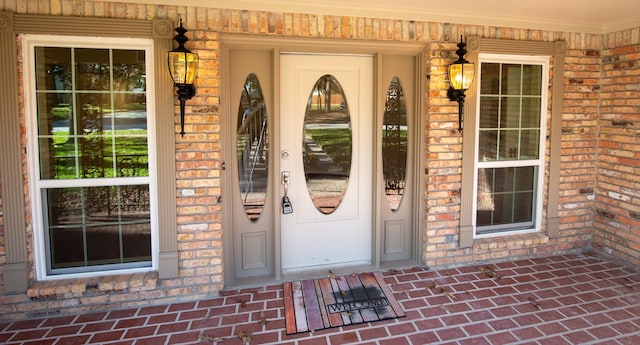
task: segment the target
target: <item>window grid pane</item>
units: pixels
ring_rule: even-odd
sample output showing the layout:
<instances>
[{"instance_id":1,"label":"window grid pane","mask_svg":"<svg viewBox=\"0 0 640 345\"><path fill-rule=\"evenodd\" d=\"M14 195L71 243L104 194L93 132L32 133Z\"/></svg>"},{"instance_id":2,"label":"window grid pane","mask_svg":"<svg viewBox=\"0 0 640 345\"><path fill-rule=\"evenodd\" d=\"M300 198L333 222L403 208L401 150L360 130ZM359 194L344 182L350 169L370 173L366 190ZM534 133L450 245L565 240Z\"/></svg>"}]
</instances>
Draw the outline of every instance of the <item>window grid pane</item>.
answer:
<instances>
[{"instance_id":1,"label":"window grid pane","mask_svg":"<svg viewBox=\"0 0 640 345\"><path fill-rule=\"evenodd\" d=\"M478 184L477 188L478 200L476 225L481 232L483 227L489 227L508 224L521 224L532 225L534 212L536 186L535 181L537 167L529 166L525 167L491 168L481 168L478 172Z\"/></svg>"},{"instance_id":2,"label":"window grid pane","mask_svg":"<svg viewBox=\"0 0 640 345\"><path fill-rule=\"evenodd\" d=\"M147 121L144 51L132 50L36 47L36 82L40 168L40 179L75 179L132 176L148 176Z\"/></svg>"},{"instance_id":3,"label":"window grid pane","mask_svg":"<svg viewBox=\"0 0 640 345\"><path fill-rule=\"evenodd\" d=\"M541 66L522 65L491 63L483 63L481 71L487 75L481 74L480 112L479 116L480 132L480 138L479 161L529 160L534 159L539 159L539 141L528 139L537 137L533 133L539 133L542 95L542 89L533 90L533 86L541 84L542 73ZM523 89L522 84L528 85Z\"/></svg>"},{"instance_id":4,"label":"window grid pane","mask_svg":"<svg viewBox=\"0 0 640 345\"><path fill-rule=\"evenodd\" d=\"M33 50L35 65L36 128L40 179L40 186L47 267L47 274L53 275L129 268L152 267L150 186L147 182L150 175L147 121L146 66L146 49L110 49L36 46ZM121 178L108 185L96 186L96 179ZM144 179L126 180L131 177L144 177Z\"/></svg>"},{"instance_id":5,"label":"window grid pane","mask_svg":"<svg viewBox=\"0 0 640 345\"><path fill-rule=\"evenodd\" d=\"M478 158L476 199L476 234L484 235L532 228L536 223L539 171L543 163L540 158L540 152L542 125L542 98L544 94L542 79L543 65L513 63L481 62L480 89L480 99L478 119Z\"/></svg>"},{"instance_id":6,"label":"window grid pane","mask_svg":"<svg viewBox=\"0 0 640 345\"><path fill-rule=\"evenodd\" d=\"M52 188L44 190L45 206L48 216L49 249L51 258L51 268L56 269L133 262L147 262L151 260L150 233L150 214L149 185L124 186L61 188Z\"/></svg>"}]
</instances>

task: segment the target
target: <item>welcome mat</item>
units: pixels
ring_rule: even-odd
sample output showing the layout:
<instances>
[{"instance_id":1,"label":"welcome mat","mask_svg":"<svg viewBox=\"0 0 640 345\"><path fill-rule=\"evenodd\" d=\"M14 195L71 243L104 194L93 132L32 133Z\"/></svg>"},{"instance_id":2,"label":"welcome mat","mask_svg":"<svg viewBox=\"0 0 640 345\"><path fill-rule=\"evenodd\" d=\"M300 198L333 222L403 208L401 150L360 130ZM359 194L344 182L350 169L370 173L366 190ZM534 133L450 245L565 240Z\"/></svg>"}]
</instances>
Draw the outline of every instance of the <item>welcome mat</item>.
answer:
<instances>
[{"instance_id":1,"label":"welcome mat","mask_svg":"<svg viewBox=\"0 0 640 345\"><path fill-rule=\"evenodd\" d=\"M375 272L323 278L283 283L284 293L285 321L287 334L292 334L354 324L404 317L404 312L379 273Z\"/></svg>"}]
</instances>

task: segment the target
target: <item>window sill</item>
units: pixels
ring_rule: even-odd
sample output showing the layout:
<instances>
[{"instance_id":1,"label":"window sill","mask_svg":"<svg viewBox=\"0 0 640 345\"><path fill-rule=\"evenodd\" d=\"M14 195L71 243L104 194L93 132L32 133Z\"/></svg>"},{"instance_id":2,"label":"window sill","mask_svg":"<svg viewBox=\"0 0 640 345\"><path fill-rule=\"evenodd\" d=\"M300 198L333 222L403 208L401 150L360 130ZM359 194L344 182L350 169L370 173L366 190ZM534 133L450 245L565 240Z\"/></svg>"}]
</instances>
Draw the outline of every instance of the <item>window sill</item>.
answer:
<instances>
[{"instance_id":1,"label":"window sill","mask_svg":"<svg viewBox=\"0 0 640 345\"><path fill-rule=\"evenodd\" d=\"M145 291L156 289L158 285L158 272L147 272L145 273L134 273L96 277L54 280L48 281L36 281L31 284L27 291L27 296L33 300L54 300L60 298L67 298L91 296L108 293Z\"/></svg>"},{"instance_id":2,"label":"window sill","mask_svg":"<svg viewBox=\"0 0 640 345\"><path fill-rule=\"evenodd\" d=\"M549 237L540 232L530 232L528 233L514 234L480 238L473 239L473 250L481 250L504 249L509 250L535 247L549 243Z\"/></svg>"}]
</instances>

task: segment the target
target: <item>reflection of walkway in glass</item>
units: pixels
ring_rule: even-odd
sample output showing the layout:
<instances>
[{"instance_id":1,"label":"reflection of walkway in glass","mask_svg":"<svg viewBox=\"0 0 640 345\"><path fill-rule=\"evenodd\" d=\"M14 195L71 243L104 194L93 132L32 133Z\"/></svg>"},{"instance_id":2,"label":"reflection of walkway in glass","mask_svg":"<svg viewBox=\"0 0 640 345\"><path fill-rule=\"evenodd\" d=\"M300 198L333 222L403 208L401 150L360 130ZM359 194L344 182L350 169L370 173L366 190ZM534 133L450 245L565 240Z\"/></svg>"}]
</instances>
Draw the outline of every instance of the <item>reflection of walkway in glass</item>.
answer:
<instances>
[{"instance_id":1,"label":"reflection of walkway in glass","mask_svg":"<svg viewBox=\"0 0 640 345\"><path fill-rule=\"evenodd\" d=\"M305 168L305 173L307 176L312 175L336 175L348 178L349 173L344 171L345 170L333 160L325 151L322 146L317 143L311 136L305 132L310 131L324 129L350 129L350 124L305 124L304 150ZM351 152L347 153L351 156Z\"/></svg>"},{"instance_id":2,"label":"reflection of walkway in glass","mask_svg":"<svg viewBox=\"0 0 640 345\"><path fill-rule=\"evenodd\" d=\"M342 200L348 184L348 179L324 177L313 177L307 179L307 186L313 201L314 205L324 213L327 214L331 213L338 207Z\"/></svg>"},{"instance_id":3,"label":"reflection of walkway in glass","mask_svg":"<svg viewBox=\"0 0 640 345\"><path fill-rule=\"evenodd\" d=\"M326 214L332 213L339 205L342 200L348 184L349 174L341 167L309 136L305 136L304 141L305 176L309 193L315 206L322 212ZM335 124L330 126L335 128Z\"/></svg>"},{"instance_id":4,"label":"reflection of walkway in glass","mask_svg":"<svg viewBox=\"0 0 640 345\"><path fill-rule=\"evenodd\" d=\"M307 164L305 164L305 173L307 176L312 175L334 175L345 176L346 174L342 168L334 162L332 158L309 136L305 136L304 141L305 150L304 154Z\"/></svg>"},{"instance_id":5,"label":"reflection of walkway in glass","mask_svg":"<svg viewBox=\"0 0 640 345\"><path fill-rule=\"evenodd\" d=\"M265 193L261 192L256 193L250 192L245 193L247 194L243 194L243 202L246 213L250 220L254 221L258 219L262 213L262 210L264 206L265 198Z\"/></svg>"},{"instance_id":6,"label":"reflection of walkway in glass","mask_svg":"<svg viewBox=\"0 0 640 345\"><path fill-rule=\"evenodd\" d=\"M147 112L144 110L131 110L129 111L118 111L114 113L115 130L140 129L147 130ZM52 132L69 132L69 119L57 120L52 123ZM102 119L104 131L112 130L112 119L109 115L105 114Z\"/></svg>"}]
</instances>

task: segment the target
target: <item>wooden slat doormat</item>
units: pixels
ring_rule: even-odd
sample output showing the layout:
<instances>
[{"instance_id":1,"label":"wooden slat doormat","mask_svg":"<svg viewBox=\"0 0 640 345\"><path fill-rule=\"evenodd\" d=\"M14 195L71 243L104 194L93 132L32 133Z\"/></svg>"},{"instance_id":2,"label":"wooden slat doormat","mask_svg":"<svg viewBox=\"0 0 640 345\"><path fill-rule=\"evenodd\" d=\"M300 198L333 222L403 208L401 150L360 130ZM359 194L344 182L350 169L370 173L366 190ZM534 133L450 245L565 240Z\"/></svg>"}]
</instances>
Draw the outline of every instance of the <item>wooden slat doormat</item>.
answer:
<instances>
[{"instance_id":1,"label":"wooden slat doormat","mask_svg":"<svg viewBox=\"0 0 640 345\"><path fill-rule=\"evenodd\" d=\"M346 276L322 278L310 280L288 282L283 284L286 328L287 334L292 334L346 325L396 318L406 316L379 272L355 274Z\"/></svg>"}]
</instances>

